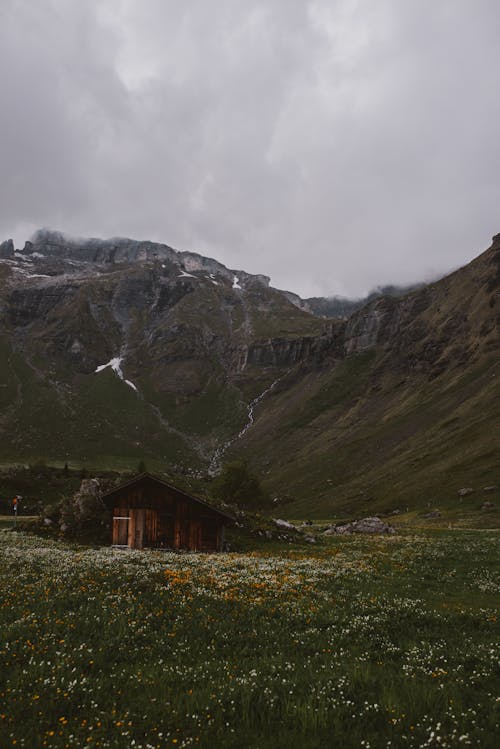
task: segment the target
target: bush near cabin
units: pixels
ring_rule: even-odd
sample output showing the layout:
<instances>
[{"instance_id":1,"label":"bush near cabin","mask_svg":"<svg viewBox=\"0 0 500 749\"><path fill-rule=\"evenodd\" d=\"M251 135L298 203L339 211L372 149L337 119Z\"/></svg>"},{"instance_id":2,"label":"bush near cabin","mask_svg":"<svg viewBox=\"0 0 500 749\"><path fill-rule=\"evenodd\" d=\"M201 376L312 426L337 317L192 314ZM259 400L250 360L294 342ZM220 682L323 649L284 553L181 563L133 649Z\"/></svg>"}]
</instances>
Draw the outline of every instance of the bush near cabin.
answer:
<instances>
[{"instance_id":1,"label":"bush near cabin","mask_svg":"<svg viewBox=\"0 0 500 749\"><path fill-rule=\"evenodd\" d=\"M63 497L59 502L51 504L45 507L42 516L43 526L49 530L56 530L63 536L93 543L106 543L109 539L111 518L109 511L102 502L101 497L102 487L98 479L83 479L79 489L75 494Z\"/></svg>"},{"instance_id":2,"label":"bush near cabin","mask_svg":"<svg viewBox=\"0 0 500 749\"><path fill-rule=\"evenodd\" d=\"M214 480L212 492L213 496L226 502L235 504L241 507L252 508L258 508L270 503L270 496L262 487L260 481L256 476L252 474L246 462L242 460L238 460L226 464L218 477Z\"/></svg>"}]
</instances>

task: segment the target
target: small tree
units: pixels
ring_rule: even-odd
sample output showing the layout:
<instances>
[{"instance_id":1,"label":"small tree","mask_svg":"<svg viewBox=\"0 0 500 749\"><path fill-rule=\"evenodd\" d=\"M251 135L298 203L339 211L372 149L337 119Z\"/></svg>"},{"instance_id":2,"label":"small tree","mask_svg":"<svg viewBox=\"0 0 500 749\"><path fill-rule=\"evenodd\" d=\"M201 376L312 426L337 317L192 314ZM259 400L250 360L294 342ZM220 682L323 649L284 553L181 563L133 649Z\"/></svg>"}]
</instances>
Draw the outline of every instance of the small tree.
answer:
<instances>
[{"instance_id":1,"label":"small tree","mask_svg":"<svg viewBox=\"0 0 500 749\"><path fill-rule=\"evenodd\" d=\"M141 459L137 467L137 473L141 474L147 472L147 469L145 461Z\"/></svg>"},{"instance_id":2,"label":"small tree","mask_svg":"<svg viewBox=\"0 0 500 749\"><path fill-rule=\"evenodd\" d=\"M246 462L242 460L236 460L225 465L222 471L213 483L213 492L214 496L228 502L232 502L245 507L252 508L261 507L269 502L269 496L261 485L259 480L256 476L252 474Z\"/></svg>"}]
</instances>

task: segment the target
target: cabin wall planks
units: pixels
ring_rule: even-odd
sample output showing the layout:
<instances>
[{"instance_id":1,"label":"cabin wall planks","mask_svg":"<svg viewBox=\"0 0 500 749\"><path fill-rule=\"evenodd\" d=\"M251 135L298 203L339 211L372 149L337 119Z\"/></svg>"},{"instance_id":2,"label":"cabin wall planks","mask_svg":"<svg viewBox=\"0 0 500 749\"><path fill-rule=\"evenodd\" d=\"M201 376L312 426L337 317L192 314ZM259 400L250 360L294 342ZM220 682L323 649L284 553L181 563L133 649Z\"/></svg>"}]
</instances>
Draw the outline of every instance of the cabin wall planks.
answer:
<instances>
[{"instance_id":1,"label":"cabin wall planks","mask_svg":"<svg viewBox=\"0 0 500 749\"><path fill-rule=\"evenodd\" d=\"M105 495L102 500L113 512L112 545L141 549L145 547L183 549L195 551L218 551L223 549L224 525L231 521L230 517L204 502L185 493L148 474L145 474Z\"/></svg>"}]
</instances>

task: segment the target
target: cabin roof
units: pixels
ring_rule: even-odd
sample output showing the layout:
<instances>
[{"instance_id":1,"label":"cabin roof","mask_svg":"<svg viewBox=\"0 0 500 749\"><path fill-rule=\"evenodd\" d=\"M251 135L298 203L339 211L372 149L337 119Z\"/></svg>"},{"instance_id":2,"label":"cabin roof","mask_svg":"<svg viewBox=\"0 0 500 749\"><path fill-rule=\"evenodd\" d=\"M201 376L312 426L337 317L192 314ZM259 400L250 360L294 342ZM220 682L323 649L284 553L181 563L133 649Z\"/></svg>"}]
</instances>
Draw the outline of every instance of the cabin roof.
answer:
<instances>
[{"instance_id":1,"label":"cabin roof","mask_svg":"<svg viewBox=\"0 0 500 749\"><path fill-rule=\"evenodd\" d=\"M156 484L169 490L191 501L203 506L215 514L220 516L228 521L234 522L234 518L230 515L216 508L207 502L184 491L158 478L147 472L145 472L123 483L102 495L102 500L110 509L113 505L112 500L122 491L137 484L143 483Z\"/></svg>"}]
</instances>

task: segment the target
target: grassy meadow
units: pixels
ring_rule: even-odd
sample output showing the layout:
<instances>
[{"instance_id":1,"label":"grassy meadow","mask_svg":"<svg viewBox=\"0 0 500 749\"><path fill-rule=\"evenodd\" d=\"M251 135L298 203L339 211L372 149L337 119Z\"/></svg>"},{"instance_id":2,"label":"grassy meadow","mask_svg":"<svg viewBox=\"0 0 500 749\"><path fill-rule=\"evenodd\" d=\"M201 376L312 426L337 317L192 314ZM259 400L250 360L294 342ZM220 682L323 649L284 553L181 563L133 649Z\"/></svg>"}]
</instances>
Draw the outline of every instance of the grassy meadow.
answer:
<instances>
[{"instance_id":1,"label":"grassy meadow","mask_svg":"<svg viewBox=\"0 0 500 749\"><path fill-rule=\"evenodd\" d=\"M166 747L230 747L264 749L379 747L494 747L497 739L498 676L497 623L499 540L497 532L478 531L432 532L386 537L339 537L310 548L265 546L253 553L209 555L85 548L3 530L0 534L0 746L30 749L72 747L159 749Z\"/></svg>"}]
</instances>

